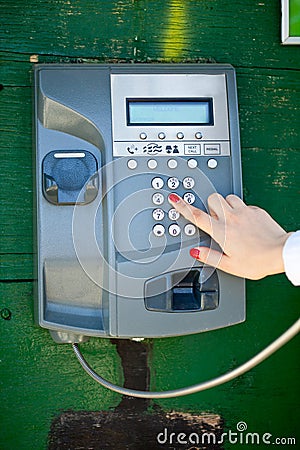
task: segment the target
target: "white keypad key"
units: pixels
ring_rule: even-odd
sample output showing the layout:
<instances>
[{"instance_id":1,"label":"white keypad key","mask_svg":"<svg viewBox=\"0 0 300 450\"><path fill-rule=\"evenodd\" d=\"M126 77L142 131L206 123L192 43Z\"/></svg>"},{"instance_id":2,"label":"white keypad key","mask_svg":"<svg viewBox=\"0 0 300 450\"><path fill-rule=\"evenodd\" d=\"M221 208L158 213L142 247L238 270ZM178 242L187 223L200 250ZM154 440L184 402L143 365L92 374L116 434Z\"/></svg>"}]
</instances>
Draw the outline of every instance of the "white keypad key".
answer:
<instances>
[{"instance_id":1,"label":"white keypad key","mask_svg":"<svg viewBox=\"0 0 300 450\"><path fill-rule=\"evenodd\" d=\"M181 231L180 227L176 224L171 224L169 227L168 231L170 235L175 237L179 235Z\"/></svg>"},{"instance_id":2,"label":"white keypad key","mask_svg":"<svg viewBox=\"0 0 300 450\"><path fill-rule=\"evenodd\" d=\"M178 220L180 216L180 213L174 208L173 208L169 210L168 215L169 219L173 221Z\"/></svg>"},{"instance_id":3,"label":"white keypad key","mask_svg":"<svg viewBox=\"0 0 300 450\"><path fill-rule=\"evenodd\" d=\"M185 225L184 230L185 235L189 236L193 236L196 232L196 228L193 224L189 223Z\"/></svg>"},{"instance_id":4,"label":"white keypad key","mask_svg":"<svg viewBox=\"0 0 300 450\"><path fill-rule=\"evenodd\" d=\"M195 195L193 193L189 192L188 192L184 194L183 198L188 204L192 205L195 201Z\"/></svg>"},{"instance_id":5,"label":"white keypad key","mask_svg":"<svg viewBox=\"0 0 300 450\"><path fill-rule=\"evenodd\" d=\"M154 220L159 221L163 220L163 219L165 215L164 211L162 209L158 208L154 210L153 209L152 215Z\"/></svg>"},{"instance_id":6,"label":"white keypad key","mask_svg":"<svg viewBox=\"0 0 300 450\"><path fill-rule=\"evenodd\" d=\"M192 189L194 187L195 183L194 179L191 177L185 177L183 181L183 185L185 189Z\"/></svg>"},{"instance_id":7,"label":"white keypad key","mask_svg":"<svg viewBox=\"0 0 300 450\"><path fill-rule=\"evenodd\" d=\"M158 177L154 177L156 178L153 178L151 184L154 189L160 189L164 186L164 182L162 178Z\"/></svg>"},{"instance_id":8,"label":"white keypad key","mask_svg":"<svg viewBox=\"0 0 300 450\"><path fill-rule=\"evenodd\" d=\"M165 233L165 227L161 224L156 224L155 226L154 224L153 231L154 235L158 237L163 236Z\"/></svg>"},{"instance_id":9,"label":"white keypad key","mask_svg":"<svg viewBox=\"0 0 300 450\"><path fill-rule=\"evenodd\" d=\"M168 179L167 184L169 188L170 189L174 190L178 188L180 183L178 179L176 177L172 177Z\"/></svg>"},{"instance_id":10,"label":"white keypad key","mask_svg":"<svg viewBox=\"0 0 300 450\"><path fill-rule=\"evenodd\" d=\"M156 205L162 205L164 201L164 197L163 194L159 193L154 193L156 194L153 194L152 198L152 202Z\"/></svg>"}]
</instances>

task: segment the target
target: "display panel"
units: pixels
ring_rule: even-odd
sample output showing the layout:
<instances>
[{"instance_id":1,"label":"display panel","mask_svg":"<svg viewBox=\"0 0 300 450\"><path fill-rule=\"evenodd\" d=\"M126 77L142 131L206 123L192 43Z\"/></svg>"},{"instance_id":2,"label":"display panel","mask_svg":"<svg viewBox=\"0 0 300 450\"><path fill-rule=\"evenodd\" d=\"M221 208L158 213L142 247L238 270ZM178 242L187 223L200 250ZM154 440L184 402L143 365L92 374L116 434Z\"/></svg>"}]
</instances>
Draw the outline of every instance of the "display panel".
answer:
<instances>
[{"instance_id":1,"label":"display panel","mask_svg":"<svg viewBox=\"0 0 300 450\"><path fill-rule=\"evenodd\" d=\"M212 98L202 98L200 99L126 99L127 103L127 125L131 126L144 125L213 125L213 105Z\"/></svg>"}]
</instances>

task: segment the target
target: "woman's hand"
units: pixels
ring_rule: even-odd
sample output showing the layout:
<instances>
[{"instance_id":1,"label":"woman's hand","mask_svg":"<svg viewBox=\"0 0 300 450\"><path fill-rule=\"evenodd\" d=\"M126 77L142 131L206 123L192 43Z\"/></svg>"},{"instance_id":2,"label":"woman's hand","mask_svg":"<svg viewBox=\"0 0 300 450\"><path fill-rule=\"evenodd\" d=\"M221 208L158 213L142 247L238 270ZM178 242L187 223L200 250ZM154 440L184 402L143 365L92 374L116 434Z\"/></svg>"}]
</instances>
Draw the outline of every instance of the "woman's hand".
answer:
<instances>
[{"instance_id":1,"label":"woman's hand","mask_svg":"<svg viewBox=\"0 0 300 450\"><path fill-rule=\"evenodd\" d=\"M169 201L175 209L187 219L212 237L219 245L223 252L218 251L211 248L199 246L190 250L190 254L198 260L237 276L253 279L259 279L269 275L284 272L284 268L282 256L282 250L285 242L290 233L285 232L272 218L265 210L255 206L247 206L237 195L229 195L225 198L219 194L215 193L208 197L208 214L188 204L176 194L169 194Z\"/></svg>"}]
</instances>

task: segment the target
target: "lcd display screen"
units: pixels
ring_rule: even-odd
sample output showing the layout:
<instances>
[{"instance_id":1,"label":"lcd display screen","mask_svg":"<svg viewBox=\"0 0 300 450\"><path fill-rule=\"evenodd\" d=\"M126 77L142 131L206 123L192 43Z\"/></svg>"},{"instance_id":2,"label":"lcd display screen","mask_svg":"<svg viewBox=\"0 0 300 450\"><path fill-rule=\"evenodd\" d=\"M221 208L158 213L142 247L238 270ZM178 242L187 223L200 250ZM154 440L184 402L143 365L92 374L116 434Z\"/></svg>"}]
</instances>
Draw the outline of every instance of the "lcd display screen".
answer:
<instances>
[{"instance_id":1,"label":"lcd display screen","mask_svg":"<svg viewBox=\"0 0 300 450\"><path fill-rule=\"evenodd\" d=\"M127 99L127 125L131 126L142 125L213 125L213 102L211 98L207 98L203 99Z\"/></svg>"}]
</instances>

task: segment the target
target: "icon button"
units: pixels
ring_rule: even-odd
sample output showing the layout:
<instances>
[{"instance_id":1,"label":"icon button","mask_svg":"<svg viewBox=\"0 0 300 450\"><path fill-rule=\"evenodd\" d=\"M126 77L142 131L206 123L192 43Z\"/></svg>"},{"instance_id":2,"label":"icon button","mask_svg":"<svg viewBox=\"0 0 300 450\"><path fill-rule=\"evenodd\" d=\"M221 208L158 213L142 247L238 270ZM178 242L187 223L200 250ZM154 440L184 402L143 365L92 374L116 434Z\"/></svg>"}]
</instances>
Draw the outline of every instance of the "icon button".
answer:
<instances>
[{"instance_id":1,"label":"icon button","mask_svg":"<svg viewBox=\"0 0 300 450\"><path fill-rule=\"evenodd\" d=\"M211 169L215 169L217 167L218 163L216 159L212 158L208 160L207 163L208 167Z\"/></svg>"},{"instance_id":2,"label":"icon button","mask_svg":"<svg viewBox=\"0 0 300 450\"><path fill-rule=\"evenodd\" d=\"M177 135L178 140L179 139L183 139L184 137L184 133L182 132L178 132Z\"/></svg>"},{"instance_id":3,"label":"icon button","mask_svg":"<svg viewBox=\"0 0 300 450\"><path fill-rule=\"evenodd\" d=\"M128 160L127 164L128 168L132 170L136 169L137 165L138 165L136 160L132 159Z\"/></svg>"},{"instance_id":4,"label":"icon button","mask_svg":"<svg viewBox=\"0 0 300 450\"><path fill-rule=\"evenodd\" d=\"M161 140L165 139L166 136L164 132L159 132L158 134L158 138Z\"/></svg>"},{"instance_id":5,"label":"icon button","mask_svg":"<svg viewBox=\"0 0 300 450\"><path fill-rule=\"evenodd\" d=\"M168 160L167 164L170 169L174 169L176 168L178 164L176 160L175 159L171 159L169 160Z\"/></svg>"},{"instance_id":6,"label":"icon button","mask_svg":"<svg viewBox=\"0 0 300 450\"><path fill-rule=\"evenodd\" d=\"M147 139L147 134L145 132L141 132L139 136L140 138L140 139L144 140Z\"/></svg>"},{"instance_id":7,"label":"icon button","mask_svg":"<svg viewBox=\"0 0 300 450\"><path fill-rule=\"evenodd\" d=\"M156 160L152 159L151 159L147 162L148 168L152 170L156 168L158 164Z\"/></svg>"}]
</instances>

